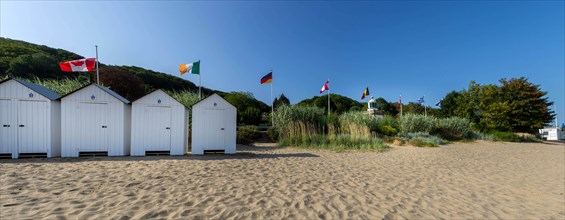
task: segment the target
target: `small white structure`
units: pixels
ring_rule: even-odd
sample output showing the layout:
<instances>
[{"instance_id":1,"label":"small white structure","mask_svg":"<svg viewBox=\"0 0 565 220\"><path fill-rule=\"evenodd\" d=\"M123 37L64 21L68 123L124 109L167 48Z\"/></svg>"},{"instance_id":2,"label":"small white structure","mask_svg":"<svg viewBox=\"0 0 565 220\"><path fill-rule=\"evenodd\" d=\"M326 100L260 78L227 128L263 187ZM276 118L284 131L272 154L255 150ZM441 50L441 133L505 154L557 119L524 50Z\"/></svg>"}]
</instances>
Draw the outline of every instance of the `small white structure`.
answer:
<instances>
[{"instance_id":1,"label":"small white structure","mask_svg":"<svg viewBox=\"0 0 565 220\"><path fill-rule=\"evenodd\" d=\"M131 152L131 156L145 156L146 152L169 152L170 155L185 155L188 151L188 122L189 114L186 107L161 90L157 90L137 100L132 103L132 128L131 139L132 137Z\"/></svg>"},{"instance_id":2,"label":"small white structure","mask_svg":"<svg viewBox=\"0 0 565 220\"><path fill-rule=\"evenodd\" d=\"M565 139L565 135L563 130L559 128L546 128L542 129L539 129L539 133L540 133L542 139L549 140L553 140L555 141L559 140L563 140Z\"/></svg>"},{"instance_id":3,"label":"small white structure","mask_svg":"<svg viewBox=\"0 0 565 220\"><path fill-rule=\"evenodd\" d=\"M371 115L378 119L379 118L383 118L384 116L384 112L380 110L378 110L378 107L376 102L372 96L371 95L371 99L368 102L367 114Z\"/></svg>"},{"instance_id":4,"label":"small white structure","mask_svg":"<svg viewBox=\"0 0 565 220\"><path fill-rule=\"evenodd\" d=\"M236 154L236 123L237 109L232 105L217 94L214 94L196 103L192 107L192 155L201 155L208 150L224 150L225 154Z\"/></svg>"},{"instance_id":5,"label":"small white structure","mask_svg":"<svg viewBox=\"0 0 565 220\"><path fill-rule=\"evenodd\" d=\"M27 155L40 156L44 154L48 157L59 157L61 152L60 147L60 101L57 100L61 97L57 93L42 86L18 79L8 79L0 82L0 155L16 158Z\"/></svg>"},{"instance_id":6,"label":"small white structure","mask_svg":"<svg viewBox=\"0 0 565 220\"><path fill-rule=\"evenodd\" d=\"M82 153L107 153L108 156L122 156L129 155L130 151L130 145L131 107L128 100L107 88L96 84L90 84L71 93L61 98L61 111L62 117L61 121L62 137L62 157L77 157Z\"/></svg>"}]
</instances>

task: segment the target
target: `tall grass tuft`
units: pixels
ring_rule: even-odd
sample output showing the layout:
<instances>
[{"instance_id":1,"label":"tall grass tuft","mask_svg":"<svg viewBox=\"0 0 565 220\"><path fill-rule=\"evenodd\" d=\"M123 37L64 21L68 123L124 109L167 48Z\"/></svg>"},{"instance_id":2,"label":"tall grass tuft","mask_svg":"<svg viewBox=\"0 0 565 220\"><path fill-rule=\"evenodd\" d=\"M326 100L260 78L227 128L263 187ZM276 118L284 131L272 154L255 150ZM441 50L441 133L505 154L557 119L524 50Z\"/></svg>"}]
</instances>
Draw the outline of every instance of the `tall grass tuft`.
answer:
<instances>
[{"instance_id":1,"label":"tall grass tuft","mask_svg":"<svg viewBox=\"0 0 565 220\"><path fill-rule=\"evenodd\" d=\"M52 90L56 92L60 95L63 96L68 94L88 84L89 84L89 82L85 80L82 81L78 79L70 79L68 78L56 80L54 79L44 79L36 78L31 80L31 82L36 84L41 85Z\"/></svg>"},{"instance_id":2,"label":"tall grass tuft","mask_svg":"<svg viewBox=\"0 0 565 220\"><path fill-rule=\"evenodd\" d=\"M408 133L414 133L418 132L429 133L433 129L436 119L435 117L425 117L424 115L412 114L405 114L405 115L401 117L400 122L401 134L404 135Z\"/></svg>"},{"instance_id":3,"label":"tall grass tuft","mask_svg":"<svg viewBox=\"0 0 565 220\"><path fill-rule=\"evenodd\" d=\"M197 93L195 93L188 91L165 91L172 97L178 101L182 104L189 108L194 104L200 100Z\"/></svg>"},{"instance_id":4,"label":"tall grass tuft","mask_svg":"<svg viewBox=\"0 0 565 220\"><path fill-rule=\"evenodd\" d=\"M342 134L348 134L355 138L364 137L371 137L371 132L376 131L377 129L377 120L373 116L365 114L361 112L348 112L339 116L340 126L340 130Z\"/></svg>"},{"instance_id":5,"label":"tall grass tuft","mask_svg":"<svg viewBox=\"0 0 565 220\"><path fill-rule=\"evenodd\" d=\"M448 140L459 140L471 137L472 131L471 124L469 120L464 118L456 117L437 119L435 125L430 134L436 135Z\"/></svg>"},{"instance_id":6,"label":"tall grass tuft","mask_svg":"<svg viewBox=\"0 0 565 220\"><path fill-rule=\"evenodd\" d=\"M326 117L324 113L324 110L316 107L304 106L287 106L283 105L276 110L274 117L276 127L280 137L280 139L293 138L303 138L316 135L324 134L326 123Z\"/></svg>"},{"instance_id":7,"label":"tall grass tuft","mask_svg":"<svg viewBox=\"0 0 565 220\"><path fill-rule=\"evenodd\" d=\"M291 146L303 148L318 149L325 149L337 151L352 150L370 150L383 151L389 147L380 139L373 137L353 137L347 134L341 134L331 138L326 135L312 135L304 137L291 137L283 139L278 143L282 146Z\"/></svg>"}]
</instances>

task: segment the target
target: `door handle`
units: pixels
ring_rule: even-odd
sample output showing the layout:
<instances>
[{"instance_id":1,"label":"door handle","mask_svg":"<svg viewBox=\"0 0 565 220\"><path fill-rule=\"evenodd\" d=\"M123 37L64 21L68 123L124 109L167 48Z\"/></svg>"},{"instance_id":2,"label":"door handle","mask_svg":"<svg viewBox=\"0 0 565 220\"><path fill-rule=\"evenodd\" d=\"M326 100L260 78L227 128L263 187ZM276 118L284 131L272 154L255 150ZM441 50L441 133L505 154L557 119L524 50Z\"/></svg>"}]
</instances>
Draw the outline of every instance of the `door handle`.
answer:
<instances>
[{"instance_id":1,"label":"door handle","mask_svg":"<svg viewBox=\"0 0 565 220\"><path fill-rule=\"evenodd\" d=\"M102 126L102 128L107 128L107 126Z\"/></svg>"},{"instance_id":2,"label":"door handle","mask_svg":"<svg viewBox=\"0 0 565 220\"><path fill-rule=\"evenodd\" d=\"M3 127L10 127L10 125L3 125Z\"/></svg>"},{"instance_id":3,"label":"door handle","mask_svg":"<svg viewBox=\"0 0 565 220\"><path fill-rule=\"evenodd\" d=\"M19 127L26 127L23 125L19 125Z\"/></svg>"},{"instance_id":4,"label":"door handle","mask_svg":"<svg viewBox=\"0 0 565 220\"><path fill-rule=\"evenodd\" d=\"M167 130L170 130L170 127L166 127Z\"/></svg>"},{"instance_id":5,"label":"door handle","mask_svg":"<svg viewBox=\"0 0 565 220\"><path fill-rule=\"evenodd\" d=\"M224 128L221 128L221 130L224 130Z\"/></svg>"}]
</instances>

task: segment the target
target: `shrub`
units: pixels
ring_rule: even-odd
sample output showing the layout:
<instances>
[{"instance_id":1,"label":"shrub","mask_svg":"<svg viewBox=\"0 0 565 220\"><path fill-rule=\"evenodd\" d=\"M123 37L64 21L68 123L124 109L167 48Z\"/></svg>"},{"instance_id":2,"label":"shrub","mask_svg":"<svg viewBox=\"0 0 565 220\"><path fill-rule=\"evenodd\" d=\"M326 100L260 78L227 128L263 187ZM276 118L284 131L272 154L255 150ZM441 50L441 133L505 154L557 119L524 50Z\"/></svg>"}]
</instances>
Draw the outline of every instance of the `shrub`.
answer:
<instances>
[{"instance_id":1,"label":"shrub","mask_svg":"<svg viewBox=\"0 0 565 220\"><path fill-rule=\"evenodd\" d=\"M444 118L436 120L436 123L430 134L439 136L445 139L450 140L459 140L470 137L472 132L471 128L471 124L469 120L464 118L456 117L452 117L448 118Z\"/></svg>"},{"instance_id":2,"label":"shrub","mask_svg":"<svg viewBox=\"0 0 565 220\"><path fill-rule=\"evenodd\" d=\"M256 126L253 126L249 125L247 126L243 126L238 128L237 135L237 143L246 145L252 143L260 137L260 133Z\"/></svg>"},{"instance_id":3,"label":"shrub","mask_svg":"<svg viewBox=\"0 0 565 220\"><path fill-rule=\"evenodd\" d=\"M537 138L533 137L525 136L519 136L514 133L510 132L496 131L492 131L488 133L493 136L495 141L517 142L541 142L541 140Z\"/></svg>"},{"instance_id":4,"label":"shrub","mask_svg":"<svg viewBox=\"0 0 565 220\"><path fill-rule=\"evenodd\" d=\"M422 115L412 114L407 114L403 116L402 116L400 120L400 126L402 135L403 134L419 132L428 133L433 129L436 119L435 117L431 116L426 117Z\"/></svg>"},{"instance_id":5,"label":"shrub","mask_svg":"<svg viewBox=\"0 0 565 220\"><path fill-rule=\"evenodd\" d=\"M409 143L415 146L424 147L436 147L442 144L445 144L445 141L440 138L439 137L420 132L421 133L407 133L404 138L407 138Z\"/></svg>"},{"instance_id":6,"label":"shrub","mask_svg":"<svg viewBox=\"0 0 565 220\"><path fill-rule=\"evenodd\" d=\"M382 118L377 119L376 121L376 125L377 129L376 132L383 135L389 136L393 136L397 134L399 130L399 124L396 118L387 115Z\"/></svg>"},{"instance_id":7,"label":"shrub","mask_svg":"<svg viewBox=\"0 0 565 220\"><path fill-rule=\"evenodd\" d=\"M275 141L276 142L278 140L279 134L276 128L272 126L273 127L269 127L267 131L267 135L268 137L271 141Z\"/></svg>"}]
</instances>

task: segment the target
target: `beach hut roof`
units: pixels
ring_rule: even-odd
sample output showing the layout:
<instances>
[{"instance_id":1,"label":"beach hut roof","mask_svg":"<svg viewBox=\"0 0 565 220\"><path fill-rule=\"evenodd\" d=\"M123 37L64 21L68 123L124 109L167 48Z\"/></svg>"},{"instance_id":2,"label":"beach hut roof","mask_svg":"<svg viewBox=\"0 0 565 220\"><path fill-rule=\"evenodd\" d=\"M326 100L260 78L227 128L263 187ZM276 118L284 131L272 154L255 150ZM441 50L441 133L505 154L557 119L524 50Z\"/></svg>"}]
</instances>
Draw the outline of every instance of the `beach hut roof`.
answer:
<instances>
[{"instance_id":1,"label":"beach hut roof","mask_svg":"<svg viewBox=\"0 0 565 220\"><path fill-rule=\"evenodd\" d=\"M13 78L8 78L0 83L0 84L13 79L14 80L19 83L36 92L40 94L48 99L53 101L58 99L62 97L57 93L43 86L32 83L21 79Z\"/></svg>"},{"instance_id":2,"label":"beach hut roof","mask_svg":"<svg viewBox=\"0 0 565 220\"><path fill-rule=\"evenodd\" d=\"M93 85L99 88L122 102L129 105L130 101L113 91L108 88L94 83L90 83L76 90L61 97L61 99L85 88L91 85Z\"/></svg>"}]
</instances>

